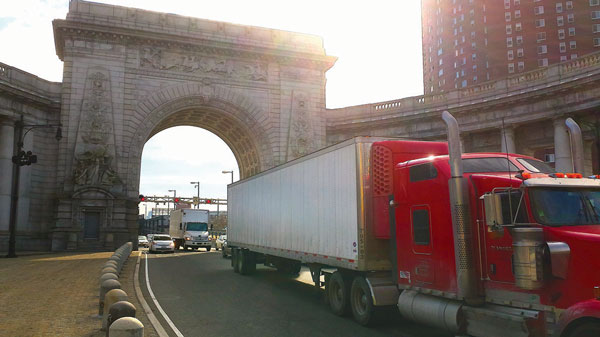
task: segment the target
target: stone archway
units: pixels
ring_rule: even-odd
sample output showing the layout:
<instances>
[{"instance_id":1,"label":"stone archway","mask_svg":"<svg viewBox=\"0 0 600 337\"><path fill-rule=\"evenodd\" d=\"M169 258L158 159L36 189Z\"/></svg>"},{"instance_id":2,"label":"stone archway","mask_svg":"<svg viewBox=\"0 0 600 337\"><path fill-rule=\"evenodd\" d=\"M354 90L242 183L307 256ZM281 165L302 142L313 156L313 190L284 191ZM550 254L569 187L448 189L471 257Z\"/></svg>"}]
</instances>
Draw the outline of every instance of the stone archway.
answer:
<instances>
[{"instance_id":1,"label":"stone archway","mask_svg":"<svg viewBox=\"0 0 600 337\"><path fill-rule=\"evenodd\" d=\"M273 166L273 160L272 143L266 131L259 121L266 118L265 112L253 104L251 100L242 94L224 87L190 83L162 90L150 96L159 98L140 102L136 111L141 122L137 126L129 151L128 173L127 180L128 192L133 198L137 195L143 147L147 140L159 132L168 128L176 126L194 126L203 128L217 135L229 146L238 162L241 178L247 177Z\"/></svg>"}]
</instances>

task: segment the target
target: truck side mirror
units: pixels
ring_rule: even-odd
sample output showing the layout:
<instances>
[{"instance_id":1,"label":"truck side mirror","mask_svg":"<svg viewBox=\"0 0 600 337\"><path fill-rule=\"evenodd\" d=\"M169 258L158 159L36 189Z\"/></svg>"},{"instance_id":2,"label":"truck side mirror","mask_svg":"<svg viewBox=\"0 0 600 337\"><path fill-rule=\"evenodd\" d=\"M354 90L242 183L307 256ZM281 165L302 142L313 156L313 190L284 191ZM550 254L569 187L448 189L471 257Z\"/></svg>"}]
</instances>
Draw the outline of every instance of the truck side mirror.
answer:
<instances>
[{"instance_id":1,"label":"truck side mirror","mask_svg":"<svg viewBox=\"0 0 600 337\"><path fill-rule=\"evenodd\" d=\"M486 223L488 227L488 231L498 231L503 230L502 224L504 224L502 212L502 204L500 195L495 193L487 193L482 196L484 203Z\"/></svg>"}]
</instances>

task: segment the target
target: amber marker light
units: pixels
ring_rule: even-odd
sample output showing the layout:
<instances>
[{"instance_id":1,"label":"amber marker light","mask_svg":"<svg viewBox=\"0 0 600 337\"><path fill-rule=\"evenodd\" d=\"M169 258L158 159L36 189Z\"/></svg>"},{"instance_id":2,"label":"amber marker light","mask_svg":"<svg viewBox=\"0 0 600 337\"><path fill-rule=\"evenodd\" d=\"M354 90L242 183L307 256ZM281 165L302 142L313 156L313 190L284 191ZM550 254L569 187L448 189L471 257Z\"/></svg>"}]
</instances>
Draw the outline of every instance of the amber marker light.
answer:
<instances>
[{"instance_id":1,"label":"amber marker light","mask_svg":"<svg viewBox=\"0 0 600 337\"><path fill-rule=\"evenodd\" d=\"M521 175L524 181L525 180L530 179L531 177L531 173L527 172L523 172Z\"/></svg>"},{"instance_id":2,"label":"amber marker light","mask_svg":"<svg viewBox=\"0 0 600 337\"><path fill-rule=\"evenodd\" d=\"M596 286L593 288L594 298L600 300L600 288L599 286Z\"/></svg>"}]
</instances>

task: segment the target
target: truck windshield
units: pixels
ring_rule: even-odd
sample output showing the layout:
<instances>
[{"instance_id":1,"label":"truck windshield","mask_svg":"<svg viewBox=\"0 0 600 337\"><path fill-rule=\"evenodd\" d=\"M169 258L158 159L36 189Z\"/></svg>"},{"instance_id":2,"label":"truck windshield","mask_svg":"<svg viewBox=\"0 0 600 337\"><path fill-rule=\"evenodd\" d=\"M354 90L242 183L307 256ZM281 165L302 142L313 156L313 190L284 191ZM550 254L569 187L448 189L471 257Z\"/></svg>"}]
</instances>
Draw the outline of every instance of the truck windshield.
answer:
<instances>
[{"instance_id":1,"label":"truck windshield","mask_svg":"<svg viewBox=\"0 0 600 337\"><path fill-rule=\"evenodd\" d=\"M208 231L208 227L207 223L199 222L188 222L186 227L188 231Z\"/></svg>"},{"instance_id":2,"label":"truck windshield","mask_svg":"<svg viewBox=\"0 0 600 337\"><path fill-rule=\"evenodd\" d=\"M600 224L600 190L595 189L569 188L532 188L529 193L534 216L539 223L551 226L561 226L568 225L570 226Z\"/></svg>"}]
</instances>

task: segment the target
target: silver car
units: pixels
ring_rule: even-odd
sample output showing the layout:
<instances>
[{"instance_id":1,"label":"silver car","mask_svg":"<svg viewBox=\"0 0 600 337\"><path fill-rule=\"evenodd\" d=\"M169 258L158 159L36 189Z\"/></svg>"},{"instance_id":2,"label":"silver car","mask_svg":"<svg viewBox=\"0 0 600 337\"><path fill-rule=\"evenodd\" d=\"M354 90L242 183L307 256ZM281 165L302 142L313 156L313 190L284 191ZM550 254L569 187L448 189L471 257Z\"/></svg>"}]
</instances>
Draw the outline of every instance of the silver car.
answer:
<instances>
[{"instance_id":1,"label":"silver car","mask_svg":"<svg viewBox=\"0 0 600 337\"><path fill-rule=\"evenodd\" d=\"M174 253L174 243L172 239L169 235L163 234L155 234L150 242L149 253L160 252L169 252Z\"/></svg>"},{"instance_id":2,"label":"silver car","mask_svg":"<svg viewBox=\"0 0 600 337\"><path fill-rule=\"evenodd\" d=\"M226 241L227 235L220 235L215 241L216 250L222 249L223 247L223 243Z\"/></svg>"},{"instance_id":3,"label":"silver car","mask_svg":"<svg viewBox=\"0 0 600 337\"><path fill-rule=\"evenodd\" d=\"M141 247L147 247L149 246L149 242L145 235L141 235L139 236L138 237L138 246Z\"/></svg>"}]
</instances>

